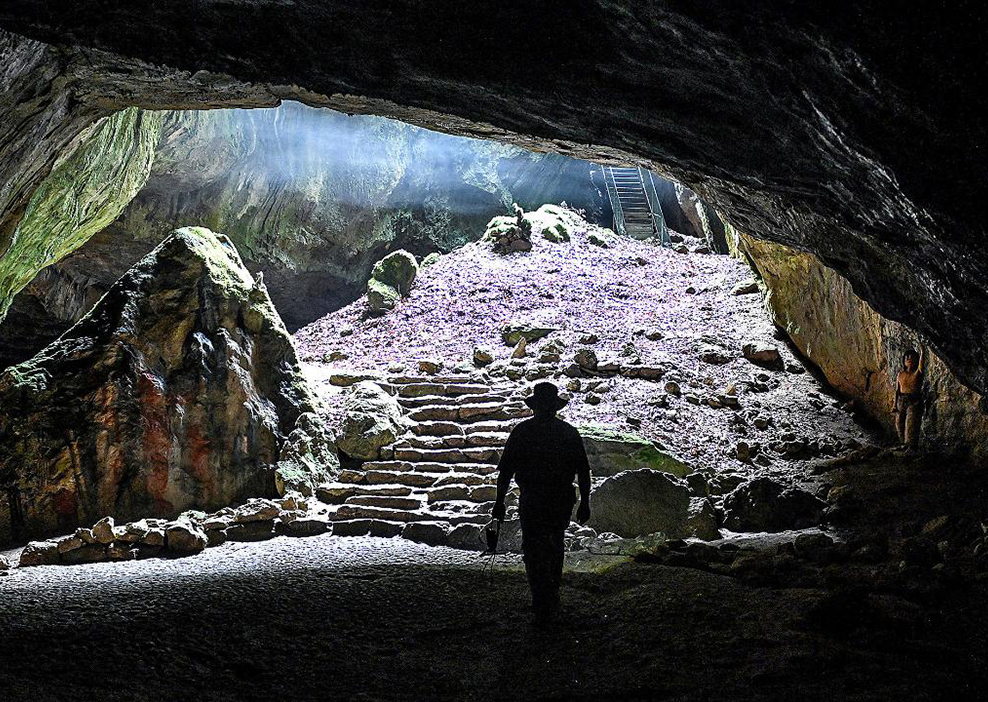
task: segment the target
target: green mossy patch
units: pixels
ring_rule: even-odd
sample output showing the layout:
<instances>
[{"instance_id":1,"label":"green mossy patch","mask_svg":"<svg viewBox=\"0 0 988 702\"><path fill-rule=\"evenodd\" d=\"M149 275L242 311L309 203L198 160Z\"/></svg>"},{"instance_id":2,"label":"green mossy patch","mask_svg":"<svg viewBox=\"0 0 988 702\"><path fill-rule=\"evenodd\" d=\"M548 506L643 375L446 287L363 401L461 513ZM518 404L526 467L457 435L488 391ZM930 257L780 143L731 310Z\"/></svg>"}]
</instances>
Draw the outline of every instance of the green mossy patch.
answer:
<instances>
[{"instance_id":1,"label":"green mossy patch","mask_svg":"<svg viewBox=\"0 0 988 702\"><path fill-rule=\"evenodd\" d=\"M131 108L117 113L100 122L72 155L56 166L32 196L24 216L14 233L12 246L0 259L0 320L5 315L14 296L30 282L41 269L65 257L115 220L145 184L149 175L161 129L162 114Z\"/></svg>"},{"instance_id":2,"label":"green mossy patch","mask_svg":"<svg viewBox=\"0 0 988 702\"><path fill-rule=\"evenodd\" d=\"M607 476L628 470L647 468L672 474L678 477L684 477L692 472L692 468L671 455L659 450L651 441L639 435L618 430L612 427L596 424L588 424L577 427L587 449L593 475Z\"/></svg>"}]
</instances>

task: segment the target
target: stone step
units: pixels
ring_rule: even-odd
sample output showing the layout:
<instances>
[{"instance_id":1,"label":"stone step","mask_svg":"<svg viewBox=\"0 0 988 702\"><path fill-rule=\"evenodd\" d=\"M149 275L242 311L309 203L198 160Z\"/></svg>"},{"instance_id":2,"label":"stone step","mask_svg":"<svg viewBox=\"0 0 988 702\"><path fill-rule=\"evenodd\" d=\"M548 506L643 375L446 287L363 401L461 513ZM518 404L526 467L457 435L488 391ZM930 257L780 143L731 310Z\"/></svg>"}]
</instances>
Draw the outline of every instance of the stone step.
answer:
<instances>
[{"instance_id":1,"label":"stone step","mask_svg":"<svg viewBox=\"0 0 988 702\"><path fill-rule=\"evenodd\" d=\"M420 496L403 497L395 496L384 496L371 494L367 495L359 494L350 497L343 503L346 505L356 505L376 507L382 507L401 510L413 511L422 509L425 505L425 500Z\"/></svg>"},{"instance_id":2,"label":"stone step","mask_svg":"<svg viewBox=\"0 0 988 702\"><path fill-rule=\"evenodd\" d=\"M411 432L416 435L421 436L436 436L459 435L464 434L464 427L454 422L446 421L421 421L411 426Z\"/></svg>"},{"instance_id":3,"label":"stone step","mask_svg":"<svg viewBox=\"0 0 988 702\"><path fill-rule=\"evenodd\" d=\"M457 524L466 522L479 524L486 523L488 518L480 514L446 512L442 511L394 509L361 505L351 505L345 504L338 507L335 511L330 513L329 518L330 522L349 521L360 519L372 519L390 522L441 521Z\"/></svg>"},{"instance_id":4,"label":"stone step","mask_svg":"<svg viewBox=\"0 0 988 702\"><path fill-rule=\"evenodd\" d=\"M337 536L371 536L389 538L398 536L407 522L397 522L378 519L354 519L352 520L336 520L332 522L332 535Z\"/></svg>"},{"instance_id":5,"label":"stone step","mask_svg":"<svg viewBox=\"0 0 988 702\"><path fill-rule=\"evenodd\" d=\"M424 436L417 436L413 434L406 435L389 447L395 450L405 448L432 449L463 448L473 447L502 448L507 441L508 433L479 432L466 435Z\"/></svg>"},{"instance_id":6,"label":"stone step","mask_svg":"<svg viewBox=\"0 0 988 702\"><path fill-rule=\"evenodd\" d=\"M444 384L432 382L420 383L395 386L399 397L420 397L428 395L434 395L448 397L467 395L487 395L491 390L489 385L457 384Z\"/></svg>"},{"instance_id":7,"label":"stone step","mask_svg":"<svg viewBox=\"0 0 988 702\"><path fill-rule=\"evenodd\" d=\"M476 519L478 523L486 523L490 518L494 503L493 501L479 502L456 500L449 501L441 501L430 504L430 509L435 513L441 513L454 514L466 517L471 517L470 521L472 522Z\"/></svg>"},{"instance_id":8,"label":"stone step","mask_svg":"<svg viewBox=\"0 0 988 702\"><path fill-rule=\"evenodd\" d=\"M431 405L440 406L453 406L467 404L502 404L510 401L511 393L504 392L500 393L476 394L455 396L427 395L416 397L398 397L398 402L404 407L412 408Z\"/></svg>"},{"instance_id":9,"label":"stone step","mask_svg":"<svg viewBox=\"0 0 988 702\"><path fill-rule=\"evenodd\" d=\"M394 451L395 461L404 461L416 463L497 463L500 458L500 450L492 447L480 447L437 449L403 448L396 447Z\"/></svg>"},{"instance_id":10,"label":"stone step","mask_svg":"<svg viewBox=\"0 0 988 702\"><path fill-rule=\"evenodd\" d=\"M499 405L475 404L455 406L426 406L414 409L407 416L413 421L443 421L476 422L488 420L501 421L531 416L532 412L524 403Z\"/></svg>"},{"instance_id":11,"label":"stone step","mask_svg":"<svg viewBox=\"0 0 988 702\"><path fill-rule=\"evenodd\" d=\"M489 485L495 485L497 480L497 476L496 471L485 475L475 473L455 472L439 476L432 487L441 487L449 485L464 485L468 486Z\"/></svg>"},{"instance_id":12,"label":"stone step","mask_svg":"<svg viewBox=\"0 0 988 702\"><path fill-rule=\"evenodd\" d=\"M378 485L382 484L399 485L422 488L432 486L436 479L436 475L424 472L411 471L407 472L399 472L380 470L361 471L358 479L344 480L342 475L339 482L350 482L360 485Z\"/></svg>"},{"instance_id":13,"label":"stone step","mask_svg":"<svg viewBox=\"0 0 988 702\"><path fill-rule=\"evenodd\" d=\"M510 419L508 420L500 420L482 421L468 424L456 425L461 427L461 431L467 436L478 433L496 433L508 435L521 419Z\"/></svg>"},{"instance_id":14,"label":"stone step","mask_svg":"<svg viewBox=\"0 0 988 702\"><path fill-rule=\"evenodd\" d=\"M412 493L412 488L405 485L386 484L370 485L360 485L353 483L336 482L320 486L316 490L316 496L320 501L330 504L340 504L353 495L361 494L365 495L370 494L383 496L406 497Z\"/></svg>"},{"instance_id":15,"label":"stone step","mask_svg":"<svg viewBox=\"0 0 988 702\"><path fill-rule=\"evenodd\" d=\"M436 383L445 384L478 384L483 382L482 378L472 375L462 375L438 374L436 375L401 375L387 376L386 381L391 384L400 385Z\"/></svg>"},{"instance_id":16,"label":"stone step","mask_svg":"<svg viewBox=\"0 0 988 702\"><path fill-rule=\"evenodd\" d=\"M468 486L460 484L440 487L434 487L426 491L426 499L430 505L437 502L458 501L473 502L477 503L495 501L497 488L493 485Z\"/></svg>"}]
</instances>

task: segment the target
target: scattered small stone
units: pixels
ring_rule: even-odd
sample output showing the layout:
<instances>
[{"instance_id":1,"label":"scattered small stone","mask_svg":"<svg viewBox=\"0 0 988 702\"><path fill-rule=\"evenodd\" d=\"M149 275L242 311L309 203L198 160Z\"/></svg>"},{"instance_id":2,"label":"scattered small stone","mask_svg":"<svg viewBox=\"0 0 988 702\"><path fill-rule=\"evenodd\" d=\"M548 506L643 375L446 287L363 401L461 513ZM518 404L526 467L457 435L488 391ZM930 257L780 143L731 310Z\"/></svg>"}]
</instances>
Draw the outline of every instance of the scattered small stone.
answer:
<instances>
[{"instance_id":1,"label":"scattered small stone","mask_svg":"<svg viewBox=\"0 0 988 702\"><path fill-rule=\"evenodd\" d=\"M689 250L687 246L683 243L679 243L672 247L674 251L680 254L688 254Z\"/></svg>"},{"instance_id":2,"label":"scattered small stone","mask_svg":"<svg viewBox=\"0 0 988 702\"><path fill-rule=\"evenodd\" d=\"M608 248L608 244L605 238L599 234L595 232L591 232L588 236L588 242L593 245L603 248Z\"/></svg>"},{"instance_id":3,"label":"scattered small stone","mask_svg":"<svg viewBox=\"0 0 988 702\"><path fill-rule=\"evenodd\" d=\"M165 547L169 552L182 555L191 555L201 552L206 548L208 540L204 531L186 521L174 521L165 526Z\"/></svg>"},{"instance_id":4,"label":"scattered small stone","mask_svg":"<svg viewBox=\"0 0 988 702\"><path fill-rule=\"evenodd\" d=\"M526 348L527 344L526 340L524 336L521 336L518 340L512 352L510 357L513 359L518 359L526 357Z\"/></svg>"},{"instance_id":5,"label":"scattered small stone","mask_svg":"<svg viewBox=\"0 0 988 702\"><path fill-rule=\"evenodd\" d=\"M697 289L694 286L690 285L685 290L686 294L688 294L692 295L697 293Z\"/></svg>"},{"instance_id":6,"label":"scattered small stone","mask_svg":"<svg viewBox=\"0 0 988 702\"><path fill-rule=\"evenodd\" d=\"M783 366L781 356L778 349L774 346L760 342L750 342L743 345L742 351L745 359L757 365L776 370L781 370Z\"/></svg>"},{"instance_id":7,"label":"scattered small stone","mask_svg":"<svg viewBox=\"0 0 988 702\"><path fill-rule=\"evenodd\" d=\"M693 250L696 254L709 254L711 251L709 247L704 245L702 245Z\"/></svg>"},{"instance_id":8,"label":"scattered small stone","mask_svg":"<svg viewBox=\"0 0 988 702\"><path fill-rule=\"evenodd\" d=\"M475 347L473 351L473 362L475 366L482 367L489 365L494 361L494 357L491 351L485 348L479 347Z\"/></svg>"},{"instance_id":9,"label":"scattered small stone","mask_svg":"<svg viewBox=\"0 0 988 702\"><path fill-rule=\"evenodd\" d=\"M574 356L574 361L580 368L588 370L596 370L597 368L598 362L596 354L591 349L580 349Z\"/></svg>"},{"instance_id":10,"label":"scattered small stone","mask_svg":"<svg viewBox=\"0 0 988 702\"><path fill-rule=\"evenodd\" d=\"M678 382L672 381L668 381L665 385L665 390L667 394L674 396L681 396L681 388Z\"/></svg>"},{"instance_id":11,"label":"scattered small stone","mask_svg":"<svg viewBox=\"0 0 988 702\"><path fill-rule=\"evenodd\" d=\"M19 560L19 567L27 567L45 565L52 565L58 563L59 557L57 543L53 541L34 541L27 544L21 553Z\"/></svg>"},{"instance_id":12,"label":"scattered small stone","mask_svg":"<svg viewBox=\"0 0 988 702\"><path fill-rule=\"evenodd\" d=\"M585 401L587 404L594 405L598 405L603 400L600 396L596 394L591 393L586 396Z\"/></svg>"},{"instance_id":13,"label":"scattered small stone","mask_svg":"<svg viewBox=\"0 0 988 702\"><path fill-rule=\"evenodd\" d=\"M596 334L591 333L582 335L579 339L579 343L589 345L595 344L599 342L599 338Z\"/></svg>"},{"instance_id":14,"label":"scattered small stone","mask_svg":"<svg viewBox=\"0 0 988 702\"><path fill-rule=\"evenodd\" d=\"M664 334L661 330L655 329L645 331L645 337L650 340L655 341L660 340L664 338Z\"/></svg>"},{"instance_id":15,"label":"scattered small stone","mask_svg":"<svg viewBox=\"0 0 988 702\"><path fill-rule=\"evenodd\" d=\"M434 375L442 370L444 366L444 362L442 360L434 359L422 359L417 362L417 366L420 372L430 375Z\"/></svg>"},{"instance_id":16,"label":"scattered small stone","mask_svg":"<svg viewBox=\"0 0 988 702\"><path fill-rule=\"evenodd\" d=\"M703 362L715 365L722 365L731 362L731 357L727 355L726 351L720 347L710 346L706 346L701 351L700 357Z\"/></svg>"},{"instance_id":17,"label":"scattered small stone","mask_svg":"<svg viewBox=\"0 0 988 702\"><path fill-rule=\"evenodd\" d=\"M572 392L577 392L581 391L581 383L579 379L573 379L569 380L566 384L566 389Z\"/></svg>"},{"instance_id":18,"label":"scattered small stone","mask_svg":"<svg viewBox=\"0 0 988 702\"><path fill-rule=\"evenodd\" d=\"M98 521L92 528L93 536L96 542L105 545L113 542L114 538L113 527L114 529L114 521L112 517L108 516Z\"/></svg>"},{"instance_id":19,"label":"scattered small stone","mask_svg":"<svg viewBox=\"0 0 988 702\"><path fill-rule=\"evenodd\" d=\"M700 399L696 394L689 393L684 396L686 401L691 404L698 405L700 404Z\"/></svg>"},{"instance_id":20,"label":"scattered small stone","mask_svg":"<svg viewBox=\"0 0 988 702\"><path fill-rule=\"evenodd\" d=\"M354 333L354 329L352 325L347 324L342 326L339 331L339 337L346 337L351 335Z\"/></svg>"},{"instance_id":21,"label":"scattered small stone","mask_svg":"<svg viewBox=\"0 0 988 702\"><path fill-rule=\"evenodd\" d=\"M759 292L759 287L757 281L753 277L740 282L733 287L730 293L735 296L754 294Z\"/></svg>"}]
</instances>

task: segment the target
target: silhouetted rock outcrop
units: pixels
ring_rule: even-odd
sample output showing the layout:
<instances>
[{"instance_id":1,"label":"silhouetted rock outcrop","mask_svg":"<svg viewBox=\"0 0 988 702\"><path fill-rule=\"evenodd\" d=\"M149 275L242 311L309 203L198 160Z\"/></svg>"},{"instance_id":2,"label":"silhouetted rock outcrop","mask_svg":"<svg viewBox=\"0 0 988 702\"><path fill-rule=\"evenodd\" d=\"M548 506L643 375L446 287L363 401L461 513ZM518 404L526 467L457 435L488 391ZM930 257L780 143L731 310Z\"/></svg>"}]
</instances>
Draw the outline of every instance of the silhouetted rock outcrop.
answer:
<instances>
[{"instance_id":1,"label":"silhouetted rock outcrop","mask_svg":"<svg viewBox=\"0 0 988 702\"><path fill-rule=\"evenodd\" d=\"M119 280L89 314L30 361L7 369L0 380L0 542L57 533L111 514L123 520L144 516L168 516L192 507L215 508L249 496L275 493L275 465L286 457L281 447L304 413L314 411L312 396L300 373L293 345L260 280L254 281L227 238L199 227L178 230Z\"/></svg>"}]
</instances>

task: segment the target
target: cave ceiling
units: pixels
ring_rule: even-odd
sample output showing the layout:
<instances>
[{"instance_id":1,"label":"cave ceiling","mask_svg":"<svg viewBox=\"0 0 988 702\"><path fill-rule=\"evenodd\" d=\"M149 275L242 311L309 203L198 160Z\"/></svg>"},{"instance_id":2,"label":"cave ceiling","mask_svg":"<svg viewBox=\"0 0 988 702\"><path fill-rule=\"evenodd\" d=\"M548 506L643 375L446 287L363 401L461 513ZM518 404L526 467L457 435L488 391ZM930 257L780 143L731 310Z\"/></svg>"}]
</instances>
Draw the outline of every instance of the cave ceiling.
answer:
<instances>
[{"instance_id":1,"label":"cave ceiling","mask_svg":"<svg viewBox=\"0 0 988 702\"><path fill-rule=\"evenodd\" d=\"M0 138L0 255L34 186L92 122L122 107L195 108L272 105L283 99L393 117L441 131L487 137L600 161L641 162L692 187L743 231L814 253L849 280L857 293L882 314L915 328L973 389L988 390L988 292L982 211L986 186L985 22L974 3L896 5L884 2L836 6L820 2L608 2L573 0L523 4L284 0L190 0L111 2L104 0L7 0L0 9L2 83Z\"/></svg>"}]
</instances>

